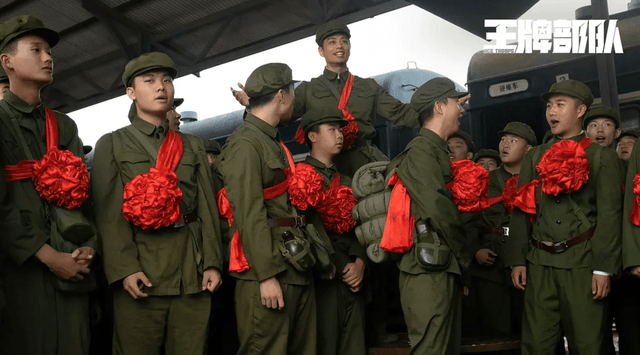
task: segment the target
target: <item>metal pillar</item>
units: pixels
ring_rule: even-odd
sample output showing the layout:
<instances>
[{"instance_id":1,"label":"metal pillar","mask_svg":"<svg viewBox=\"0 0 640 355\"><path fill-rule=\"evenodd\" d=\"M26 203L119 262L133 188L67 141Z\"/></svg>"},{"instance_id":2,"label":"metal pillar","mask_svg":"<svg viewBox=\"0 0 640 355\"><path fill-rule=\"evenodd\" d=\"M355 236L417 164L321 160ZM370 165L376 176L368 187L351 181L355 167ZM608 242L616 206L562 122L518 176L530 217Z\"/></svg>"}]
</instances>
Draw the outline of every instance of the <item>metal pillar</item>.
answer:
<instances>
[{"instance_id":1,"label":"metal pillar","mask_svg":"<svg viewBox=\"0 0 640 355\"><path fill-rule=\"evenodd\" d=\"M596 59L599 82L599 86L603 105L613 108L616 112L620 113L616 73L613 53L609 54L596 54ZM609 20L608 1L606 0L591 0L592 19L600 19Z\"/></svg>"}]
</instances>

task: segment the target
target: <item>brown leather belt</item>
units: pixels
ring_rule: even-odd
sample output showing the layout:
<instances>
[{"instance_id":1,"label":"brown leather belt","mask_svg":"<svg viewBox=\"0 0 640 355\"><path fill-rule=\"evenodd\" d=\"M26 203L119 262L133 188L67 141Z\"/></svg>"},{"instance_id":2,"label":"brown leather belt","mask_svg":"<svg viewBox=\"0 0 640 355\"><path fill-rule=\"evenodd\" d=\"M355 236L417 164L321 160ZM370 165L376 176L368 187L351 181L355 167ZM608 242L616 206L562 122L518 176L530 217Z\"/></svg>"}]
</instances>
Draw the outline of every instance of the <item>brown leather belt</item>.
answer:
<instances>
[{"instance_id":1,"label":"brown leather belt","mask_svg":"<svg viewBox=\"0 0 640 355\"><path fill-rule=\"evenodd\" d=\"M360 148L373 145L372 144L372 141L369 139L356 139L352 146L352 148Z\"/></svg>"},{"instance_id":2,"label":"brown leather belt","mask_svg":"<svg viewBox=\"0 0 640 355\"><path fill-rule=\"evenodd\" d=\"M576 245L586 241L590 239L594 235L595 227L593 227L585 232L569 240L561 241L556 243L544 241L540 241L536 239L532 235L531 240L531 244L536 247L540 249L548 252L552 254L556 254L561 253Z\"/></svg>"},{"instance_id":3,"label":"brown leather belt","mask_svg":"<svg viewBox=\"0 0 640 355\"><path fill-rule=\"evenodd\" d=\"M486 233L501 237L509 236L509 227L485 227L485 233Z\"/></svg>"},{"instance_id":4,"label":"brown leather belt","mask_svg":"<svg viewBox=\"0 0 640 355\"><path fill-rule=\"evenodd\" d=\"M198 216L195 212L193 212L188 214L182 215L178 222L176 222L173 226L173 228L179 228L187 225L190 223L197 221L199 217Z\"/></svg>"},{"instance_id":5,"label":"brown leather belt","mask_svg":"<svg viewBox=\"0 0 640 355\"><path fill-rule=\"evenodd\" d=\"M296 217L286 217L272 218L268 220L268 224L270 228L285 227L301 227L306 225L306 219L304 215Z\"/></svg>"}]
</instances>

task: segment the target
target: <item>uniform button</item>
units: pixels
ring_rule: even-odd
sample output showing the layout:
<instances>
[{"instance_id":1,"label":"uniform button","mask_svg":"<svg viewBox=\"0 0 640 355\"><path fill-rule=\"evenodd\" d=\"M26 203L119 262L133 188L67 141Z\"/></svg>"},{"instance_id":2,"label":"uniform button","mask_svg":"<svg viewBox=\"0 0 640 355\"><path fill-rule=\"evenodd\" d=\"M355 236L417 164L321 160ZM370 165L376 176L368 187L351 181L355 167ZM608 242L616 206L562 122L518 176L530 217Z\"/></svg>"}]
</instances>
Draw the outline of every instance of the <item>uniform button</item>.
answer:
<instances>
[{"instance_id":1,"label":"uniform button","mask_svg":"<svg viewBox=\"0 0 640 355\"><path fill-rule=\"evenodd\" d=\"M507 242L506 239L502 239L502 242L505 243Z\"/></svg>"},{"instance_id":2,"label":"uniform button","mask_svg":"<svg viewBox=\"0 0 640 355\"><path fill-rule=\"evenodd\" d=\"M561 221L560 220L556 220L557 225L558 224L561 224Z\"/></svg>"},{"instance_id":3,"label":"uniform button","mask_svg":"<svg viewBox=\"0 0 640 355\"><path fill-rule=\"evenodd\" d=\"M557 199L556 202L557 203L559 204L560 203L560 199Z\"/></svg>"}]
</instances>

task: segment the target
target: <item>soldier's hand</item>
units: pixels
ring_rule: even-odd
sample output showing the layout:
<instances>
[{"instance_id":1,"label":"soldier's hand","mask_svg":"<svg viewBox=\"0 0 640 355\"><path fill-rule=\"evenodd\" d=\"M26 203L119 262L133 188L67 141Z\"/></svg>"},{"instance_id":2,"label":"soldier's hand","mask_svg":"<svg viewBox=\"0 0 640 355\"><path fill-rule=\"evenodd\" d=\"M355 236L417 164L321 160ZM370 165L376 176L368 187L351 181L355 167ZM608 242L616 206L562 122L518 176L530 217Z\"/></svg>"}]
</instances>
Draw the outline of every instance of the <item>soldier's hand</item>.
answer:
<instances>
[{"instance_id":1,"label":"soldier's hand","mask_svg":"<svg viewBox=\"0 0 640 355\"><path fill-rule=\"evenodd\" d=\"M123 281L123 287L134 299L138 299L148 297L148 294L142 292L143 287L152 287L151 283L143 272L139 270L139 272L133 274L126 277Z\"/></svg>"},{"instance_id":2,"label":"soldier's hand","mask_svg":"<svg viewBox=\"0 0 640 355\"><path fill-rule=\"evenodd\" d=\"M73 281L78 281L83 280L82 274L89 274L90 270L86 267L80 264L74 259L70 253L62 253L55 250L46 243L35 255L41 262L45 264L54 275L62 280Z\"/></svg>"},{"instance_id":3,"label":"soldier's hand","mask_svg":"<svg viewBox=\"0 0 640 355\"><path fill-rule=\"evenodd\" d=\"M462 293L465 296L469 296L470 290L468 286L463 286Z\"/></svg>"},{"instance_id":4,"label":"soldier's hand","mask_svg":"<svg viewBox=\"0 0 640 355\"><path fill-rule=\"evenodd\" d=\"M471 95L469 94L467 94L467 95L463 97L458 99L458 104L462 106L463 105L470 99Z\"/></svg>"},{"instance_id":5,"label":"soldier's hand","mask_svg":"<svg viewBox=\"0 0 640 355\"><path fill-rule=\"evenodd\" d=\"M594 295L593 299L596 300L602 299L608 296L610 289L610 276L606 275L601 275L593 274L592 279L592 294Z\"/></svg>"},{"instance_id":6,"label":"soldier's hand","mask_svg":"<svg viewBox=\"0 0 640 355\"><path fill-rule=\"evenodd\" d=\"M475 257L477 261L480 265L490 266L494 265L496 255L492 250L485 248L479 250L478 251L475 256Z\"/></svg>"},{"instance_id":7,"label":"soldier's hand","mask_svg":"<svg viewBox=\"0 0 640 355\"><path fill-rule=\"evenodd\" d=\"M360 258L356 258L356 261L353 263L348 263L345 267L343 271L343 281L348 284L353 292L357 292L356 289L359 290L363 280L364 274L365 264Z\"/></svg>"},{"instance_id":8,"label":"soldier's hand","mask_svg":"<svg viewBox=\"0 0 640 355\"><path fill-rule=\"evenodd\" d=\"M210 292L214 292L222 283L221 276L220 272L214 268L209 268L204 271L202 283L202 290L206 289Z\"/></svg>"},{"instance_id":9,"label":"soldier's hand","mask_svg":"<svg viewBox=\"0 0 640 355\"><path fill-rule=\"evenodd\" d=\"M632 273L630 274L637 276L635 277L640 277L640 266L635 266L637 267L632 268L630 272Z\"/></svg>"},{"instance_id":10,"label":"soldier's hand","mask_svg":"<svg viewBox=\"0 0 640 355\"><path fill-rule=\"evenodd\" d=\"M71 254L72 258L74 258L78 264L79 264L88 268L91 264L93 260L94 254L95 252L93 248L88 246L84 246L77 249Z\"/></svg>"},{"instance_id":11,"label":"soldier's hand","mask_svg":"<svg viewBox=\"0 0 640 355\"><path fill-rule=\"evenodd\" d=\"M260 282L260 287L261 301L264 306L268 308L275 309L283 309L284 307L283 293L279 282L275 276Z\"/></svg>"},{"instance_id":12,"label":"soldier's hand","mask_svg":"<svg viewBox=\"0 0 640 355\"><path fill-rule=\"evenodd\" d=\"M240 83L238 83L240 90L236 90L235 91L233 87L230 88L233 95L236 100L242 105L246 107L250 106L249 105L249 98L245 91L244 90L244 86Z\"/></svg>"},{"instance_id":13,"label":"soldier's hand","mask_svg":"<svg viewBox=\"0 0 640 355\"><path fill-rule=\"evenodd\" d=\"M332 280L335 276L337 270L334 264L331 264L332 269L330 272L326 272L320 273L320 278L326 280Z\"/></svg>"},{"instance_id":14,"label":"soldier's hand","mask_svg":"<svg viewBox=\"0 0 640 355\"><path fill-rule=\"evenodd\" d=\"M511 276L514 287L523 291L525 290L526 282L526 266L515 266L512 270Z\"/></svg>"}]
</instances>

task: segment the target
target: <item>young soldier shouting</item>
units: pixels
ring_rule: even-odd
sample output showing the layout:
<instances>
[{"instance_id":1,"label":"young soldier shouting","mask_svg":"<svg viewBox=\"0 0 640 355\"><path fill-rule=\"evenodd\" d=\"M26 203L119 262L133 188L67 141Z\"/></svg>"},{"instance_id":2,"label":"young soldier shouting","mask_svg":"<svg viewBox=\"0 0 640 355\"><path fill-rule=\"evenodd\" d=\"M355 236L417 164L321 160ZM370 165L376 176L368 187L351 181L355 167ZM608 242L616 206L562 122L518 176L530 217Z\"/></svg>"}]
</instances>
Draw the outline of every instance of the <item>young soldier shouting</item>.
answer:
<instances>
[{"instance_id":1,"label":"young soldier shouting","mask_svg":"<svg viewBox=\"0 0 640 355\"><path fill-rule=\"evenodd\" d=\"M332 159L340 153L343 143L342 129L349 123L343 118L343 114L338 108L317 108L307 112L302 116L301 127L311 152L304 162L297 165L297 171L302 169L314 171L311 175L322 179L323 186L314 193L326 195L315 206L307 209L308 222L316 225L318 229L328 232L334 252L333 266L335 270L316 279L315 288L318 313L322 315L318 319L318 354L335 355L365 354L364 311L364 299L361 291L365 266L366 252L357 240L352 230L355 226L350 212L356 201L351 192L351 179L338 173ZM335 218L342 208L349 210L344 218Z\"/></svg>"},{"instance_id":2,"label":"young soldier shouting","mask_svg":"<svg viewBox=\"0 0 640 355\"><path fill-rule=\"evenodd\" d=\"M520 171L518 201L512 212L505 261L506 267L512 267L512 281L515 287L524 291L524 317L522 337L523 354L553 354L555 345L561 338L561 325L573 352L584 354L603 354L607 352L604 336L607 325L607 297L610 287L611 275L619 273L622 180L619 175L616 151L592 143L582 132L582 120L593 99L590 89L582 82L566 80L554 84L541 98L547 103L546 117L553 135L550 141L532 149L526 154Z\"/></svg>"},{"instance_id":3,"label":"young soldier shouting","mask_svg":"<svg viewBox=\"0 0 640 355\"><path fill-rule=\"evenodd\" d=\"M621 130L619 127L619 117L616 111L606 106L599 105L590 108L585 115L583 123L583 128L586 132L586 136L595 143L605 147L613 147L616 140L621 135Z\"/></svg>"},{"instance_id":4,"label":"young soldier shouting","mask_svg":"<svg viewBox=\"0 0 640 355\"><path fill-rule=\"evenodd\" d=\"M169 129L166 114L173 104L174 94L173 79L177 74L173 61L166 54L154 52L144 54L132 60L126 65L122 79L128 96L134 101L136 106L131 125L104 136L97 142L92 175L92 187L96 220L103 250L105 274L114 288L114 354L202 354L205 348L211 301L211 294L221 283L220 272L222 261L218 219L210 169L201 139Z\"/></svg>"},{"instance_id":5,"label":"young soldier shouting","mask_svg":"<svg viewBox=\"0 0 640 355\"><path fill-rule=\"evenodd\" d=\"M2 354L87 354L89 350L89 322L87 293L93 286L89 273L96 242L95 233L78 208L87 199L88 179L87 169L83 162L83 149L76 125L68 116L45 107L40 97L41 89L53 80L53 60L50 49L59 42L58 32L45 28L40 19L22 14L0 24L0 61L10 81L10 87L0 102L0 133L3 145L1 158L6 177L8 197L11 206L19 217L25 233L14 231L3 232L0 237L2 251L7 255L1 281L7 304L7 316L3 317L0 331ZM83 220L90 233L80 235L75 233L61 235L63 221Z\"/></svg>"}]
</instances>

